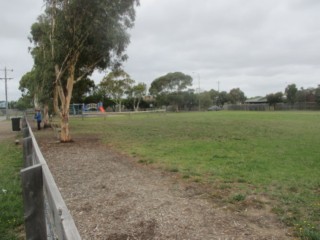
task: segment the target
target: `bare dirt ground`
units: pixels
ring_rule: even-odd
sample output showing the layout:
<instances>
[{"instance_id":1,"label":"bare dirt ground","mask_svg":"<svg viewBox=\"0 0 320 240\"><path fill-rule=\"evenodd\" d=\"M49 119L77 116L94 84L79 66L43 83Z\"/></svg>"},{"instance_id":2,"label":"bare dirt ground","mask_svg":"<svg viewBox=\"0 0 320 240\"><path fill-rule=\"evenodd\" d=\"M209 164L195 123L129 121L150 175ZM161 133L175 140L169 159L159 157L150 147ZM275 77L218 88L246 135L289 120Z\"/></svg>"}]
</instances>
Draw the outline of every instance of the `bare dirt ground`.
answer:
<instances>
[{"instance_id":1,"label":"bare dirt ground","mask_svg":"<svg viewBox=\"0 0 320 240\"><path fill-rule=\"evenodd\" d=\"M65 201L73 217L83 239L129 240L134 239L146 240L167 239L227 240L244 239L249 240L274 239L293 239L290 230L283 226L271 212L271 204L267 199L260 196L251 196L246 199L247 203L245 208L231 210L227 207L216 203L208 195L205 187L200 184L180 179L177 174L165 172L137 162L137 160L121 154L101 143L97 136L89 136L73 135L74 142L65 144L58 143L51 129L36 131L37 138L42 151ZM250 204L250 202L258 201L264 204Z\"/></svg>"},{"instance_id":2,"label":"bare dirt ground","mask_svg":"<svg viewBox=\"0 0 320 240\"><path fill-rule=\"evenodd\" d=\"M3 119L1 116L0 123L0 141L3 140L9 139L14 137L15 136L17 132L13 132L12 130L12 126L11 121L6 121L4 117Z\"/></svg>"}]
</instances>

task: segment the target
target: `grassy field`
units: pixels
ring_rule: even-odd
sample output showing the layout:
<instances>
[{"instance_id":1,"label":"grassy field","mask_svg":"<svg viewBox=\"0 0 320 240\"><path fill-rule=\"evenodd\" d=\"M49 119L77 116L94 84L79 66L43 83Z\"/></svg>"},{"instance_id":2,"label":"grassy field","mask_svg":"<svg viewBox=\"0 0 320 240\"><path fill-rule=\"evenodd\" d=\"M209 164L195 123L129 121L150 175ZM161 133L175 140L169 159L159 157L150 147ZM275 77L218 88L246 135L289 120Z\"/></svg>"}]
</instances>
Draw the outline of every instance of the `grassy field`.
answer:
<instances>
[{"instance_id":1,"label":"grassy field","mask_svg":"<svg viewBox=\"0 0 320 240\"><path fill-rule=\"evenodd\" d=\"M273 210L283 222L295 228L302 239L320 239L320 138L320 112L239 112L221 111L219 112L149 114L110 117L105 120L101 118L73 119L71 125L76 132L90 134L102 134L104 141L108 144L132 156L137 156L140 163L152 164L179 174L184 178L198 182L206 183L223 192L222 201L242 201L248 196L254 194L264 194L274 201Z\"/></svg>"},{"instance_id":2,"label":"grassy field","mask_svg":"<svg viewBox=\"0 0 320 240\"><path fill-rule=\"evenodd\" d=\"M23 207L21 191L21 184L20 180L19 171L22 166L22 153L21 149L14 145L14 141L1 141L0 144L0 239L9 239L11 240L16 239L20 239L23 232Z\"/></svg>"}]
</instances>

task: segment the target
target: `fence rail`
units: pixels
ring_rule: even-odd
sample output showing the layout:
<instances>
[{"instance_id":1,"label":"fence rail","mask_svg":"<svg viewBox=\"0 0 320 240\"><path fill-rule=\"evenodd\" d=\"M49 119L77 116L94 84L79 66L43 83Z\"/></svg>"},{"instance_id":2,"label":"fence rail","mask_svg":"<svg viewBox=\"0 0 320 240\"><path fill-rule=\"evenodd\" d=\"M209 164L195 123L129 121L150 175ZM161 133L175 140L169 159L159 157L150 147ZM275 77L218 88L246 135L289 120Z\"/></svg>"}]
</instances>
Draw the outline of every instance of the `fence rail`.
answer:
<instances>
[{"instance_id":1,"label":"fence rail","mask_svg":"<svg viewBox=\"0 0 320 240\"><path fill-rule=\"evenodd\" d=\"M26 117L22 119L23 135L23 147L24 169L21 170L21 175L23 190L23 194L25 210L25 222L27 239L74 240L81 239L80 235L72 217L60 193L52 175L38 145L31 128Z\"/></svg>"},{"instance_id":2,"label":"fence rail","mask_svg":"<svg viewBox=\"0 0 320 240\"><path fill-rule=\"evenodd\" d=\"M80 117L83 119L89 117L102 117L106 118L112 116L118 116L120 115L125 116L129 116L139 114L156 114L154 113L162 114L166 114L166 110L164 109L157 109L159 110L141 111L132 111L114 112L106 112L92 111L84 112L80 115L77 116ZM73 117L75 117L74 115Z\"/></svg>"}]
</instances>

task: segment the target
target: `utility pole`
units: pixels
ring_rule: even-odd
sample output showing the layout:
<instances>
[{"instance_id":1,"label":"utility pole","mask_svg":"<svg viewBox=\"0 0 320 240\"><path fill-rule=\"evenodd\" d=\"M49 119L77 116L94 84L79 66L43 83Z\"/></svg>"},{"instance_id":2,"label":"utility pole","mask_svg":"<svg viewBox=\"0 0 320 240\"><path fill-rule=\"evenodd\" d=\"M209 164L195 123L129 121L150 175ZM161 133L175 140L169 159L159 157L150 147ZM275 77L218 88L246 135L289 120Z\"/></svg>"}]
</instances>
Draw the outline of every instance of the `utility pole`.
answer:
<instances>
[{"instance_id":1,"label":"utility pole","mask_svg":"<svg viewBox=\"0 0 320 240\"><path fill-rule=\"evenodd\" d=\"M13 69L7 69L6 67L2 70L0 71L4 71L4 76L5 74L4 78L0 78L0 80L5 80L5 96L6 100L5 98L6 104L6 117L7 121L9 119L8 110L8 101L7 86L7 80L9 80L13 78L8 78L7 75L7 71L9 71L13 72Z\"/></svg>"},{"instance_id":2,"label":"utility pole","mask_svg":"<svg viewBox=\"0 0 320 240\"><path fill-rule=\"evenodd\" d=\"M199 94L199 113L201 109L200 102L200 75L198 72L198 80Z\"/></svg>"},{"instance_id":3,"label":"utility pole","mask_svg":"<svg viewBox=\"0 0 320 240\"><path fill-rule=\"evenodd\" d=\"M196 72L192 72L195 74L197 74L198 80L198 95L199 93L198 98L198 109L199 113L201 109L200 98L200 74Z\"/></svg>"}]
</instances>

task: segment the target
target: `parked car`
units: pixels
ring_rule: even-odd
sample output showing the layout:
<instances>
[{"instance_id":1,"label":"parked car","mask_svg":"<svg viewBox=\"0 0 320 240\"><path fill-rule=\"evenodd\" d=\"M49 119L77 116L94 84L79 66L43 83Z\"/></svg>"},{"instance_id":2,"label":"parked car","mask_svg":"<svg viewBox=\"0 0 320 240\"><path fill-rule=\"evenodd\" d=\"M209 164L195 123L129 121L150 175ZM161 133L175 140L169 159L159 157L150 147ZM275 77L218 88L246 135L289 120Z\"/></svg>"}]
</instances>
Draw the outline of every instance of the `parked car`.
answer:
<instances>
[{"instance_id":1,"label":"parked car","mask_svg":"<svg viewBox=\"0 0 320 240\"><path fill-rule=\"evenodd\" d=\"M218 111L223 110L223 108L219 106L215 106L217 105L213 106L212 106L207 109L209 111Z\"/></svg>"}]
</instances>

